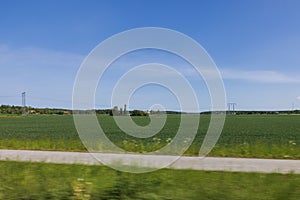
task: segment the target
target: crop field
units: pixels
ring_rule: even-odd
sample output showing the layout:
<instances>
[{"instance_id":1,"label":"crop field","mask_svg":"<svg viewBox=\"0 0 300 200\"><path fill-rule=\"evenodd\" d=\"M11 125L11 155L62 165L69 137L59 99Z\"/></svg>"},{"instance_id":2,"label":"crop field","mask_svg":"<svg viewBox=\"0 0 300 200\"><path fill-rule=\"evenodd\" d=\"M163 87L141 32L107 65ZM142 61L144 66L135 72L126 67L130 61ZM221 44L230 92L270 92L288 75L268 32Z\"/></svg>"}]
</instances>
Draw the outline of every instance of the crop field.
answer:
<instances>
[{"instance_id":1,"label":"crop field","mask_svg":"<svg viewBox=\"0 0 300 200\"><path fill-rule=\"evenodd\" d=\"M138 199L151 200L156 199L160 200L173 199L213 199L218 200L229 199L233 200L238 199L252 200L283 199L298 200L300 197L300 175L290 174L268 174L246 173L214 172L210 172L186 170L173 170L165 169L150 173L142 174L132 174L119 172L102 166L64 165L56 164L34 163L10 162L0 162L0 182L6 184L0 184L0 199L75 199L95 199L99 200L103 199Z\"/></svg>"},{"instance_id":2,"label":"crop field","mask_svg":"<svg viewBox=\"0 0 300 200\"><path fill-rule=\"evenodd\" d=\"M217 144L209 155L211 156L275 158L300 159L300 115L228 115L226 118L225 126ZM0 119L0 149L23 149L46 150L86 151L80 140L71 115L29 115L21 117L8 117L2 116ZM180 121L180 115L168 115L167 121L163 129L156 135L150 138L142 139L137 139L123 133L117 126L111 116L105 115L98 115L99 122L106 135L117 145L131 152L148 152L156 150L165 145L173 138L177 131ZM210 120L210 115L201 115L200 125L197 136L185 155L197 155L208 127ZM134 121L140 125L145 125L149 123L149 117L133 117Z\"/></svg>"}]
</instances>

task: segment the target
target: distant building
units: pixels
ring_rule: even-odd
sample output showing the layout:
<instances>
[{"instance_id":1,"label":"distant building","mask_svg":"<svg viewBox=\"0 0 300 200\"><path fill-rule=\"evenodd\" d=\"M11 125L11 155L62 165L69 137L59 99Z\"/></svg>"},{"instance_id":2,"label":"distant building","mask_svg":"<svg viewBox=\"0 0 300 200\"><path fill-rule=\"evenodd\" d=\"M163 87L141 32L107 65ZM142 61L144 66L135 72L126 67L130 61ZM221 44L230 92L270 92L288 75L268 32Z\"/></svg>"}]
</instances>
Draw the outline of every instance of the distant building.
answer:
<instances>
[{"instance_id":1,"label":"distant building","mask_svg":"<svg viewBox=\"0 0 300 200\"><path fill-rule=\"evenodd\" d=\"M36 111L34 110L29 110L29 114L36 114Z\"/></svg>"},{"instance_id":2,"label":"distant building","mask_svg":"<svg viewBox=\"0 0 300 200\"><path fill-rule=\"evenodd\" d=\"M63 114L66 115L70 115L72 113L69 111L63 111Z\"/></svg>"}]
</instances>

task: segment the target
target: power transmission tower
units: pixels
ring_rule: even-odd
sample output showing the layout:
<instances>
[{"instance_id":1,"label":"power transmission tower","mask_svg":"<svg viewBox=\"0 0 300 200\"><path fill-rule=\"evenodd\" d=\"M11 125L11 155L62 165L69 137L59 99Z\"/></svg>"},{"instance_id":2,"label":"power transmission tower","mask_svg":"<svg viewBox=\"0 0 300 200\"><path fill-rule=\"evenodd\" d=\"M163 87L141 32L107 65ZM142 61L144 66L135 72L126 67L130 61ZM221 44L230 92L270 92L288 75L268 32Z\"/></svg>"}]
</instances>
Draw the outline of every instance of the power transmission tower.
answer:
<instances>
[{"instance_id":1,"label":"power transmission tower","mask_svg":"<svg viewBox=\"0 0 300 200\"><path fill-rule=\"evenodd\" d=\"M25 115L26 113L26 92L22 92L22 114Z\"/></svg>"},{"instance_id":2,"label":"power transmission tower","mask_svg":"<svg viewBox=\"0 0 300 200\"><path fill-rule=\"evenodd\" d=\"M228 103L228 108L229 114L236 114L235 109L236 109L236 105L238 104L235 103Z\"/></svg>"}]
</instances>

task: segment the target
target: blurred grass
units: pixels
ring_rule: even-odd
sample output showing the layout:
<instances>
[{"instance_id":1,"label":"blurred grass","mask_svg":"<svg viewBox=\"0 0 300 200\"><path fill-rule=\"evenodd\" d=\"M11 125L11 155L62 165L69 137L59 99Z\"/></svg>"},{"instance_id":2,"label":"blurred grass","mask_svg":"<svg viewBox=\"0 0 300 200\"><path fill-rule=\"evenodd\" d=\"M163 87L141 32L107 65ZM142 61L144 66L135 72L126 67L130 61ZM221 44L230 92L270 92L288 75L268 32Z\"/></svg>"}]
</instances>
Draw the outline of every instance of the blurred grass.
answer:
<instances>
[{"instance_id":1,"label":"blurred grass","mask_svg":"<svg viewBox=\"0 0 300 200\"><path fill-rule=\"evenodd\" d=\"M296 200L300 199L300 175L290 174L269 174L247 173L211 172L184 170L175 170L165 169L150 173L142 174L130 174L120 172L101 166L68 165L39 163L3 162L0 162L0 199L6 200L29 199L33 200L38 199L95 199L99 200L110 199L141 199L145 200L162 199L173 199L183 200L187 199L204 200L235 200L239 199L250 200L260 200L283 199Z\"/></svg>"}]
</instances>

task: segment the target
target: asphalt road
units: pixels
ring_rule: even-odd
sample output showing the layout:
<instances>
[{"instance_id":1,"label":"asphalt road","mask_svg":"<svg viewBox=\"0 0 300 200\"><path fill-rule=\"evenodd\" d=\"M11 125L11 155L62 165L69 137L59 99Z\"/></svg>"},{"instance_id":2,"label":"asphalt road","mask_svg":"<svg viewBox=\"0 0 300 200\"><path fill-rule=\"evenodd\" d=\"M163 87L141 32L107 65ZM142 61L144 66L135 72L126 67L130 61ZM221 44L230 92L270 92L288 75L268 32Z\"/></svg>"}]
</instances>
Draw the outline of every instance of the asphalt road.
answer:
<instances>
[{"instance_id":1,"label":"asphalt road","mask_svg":"<svg viewBox=\"0 0 300 200\"><path fill-rule=\"evenodd\" d=\"M163 165L167 168L180 169L187 169L211 171L222 171L245 172L275 173L291 173L300 174L300 160L290 160L268 159L230 158L208 157L203 158L195 157L181 157L170 165L168 163L177 158L173 156L143 155L135 154L120 154L98 153L67 152L51 151L41 151L19 150L0 150L0 160L41 162L50 163L73 164L98 165L102 165L101 162L108 163L118 162L124 165L136 165L133 163L137 163L141 166L153 168L159 167Z\"/></svg>"}]
</instances>

